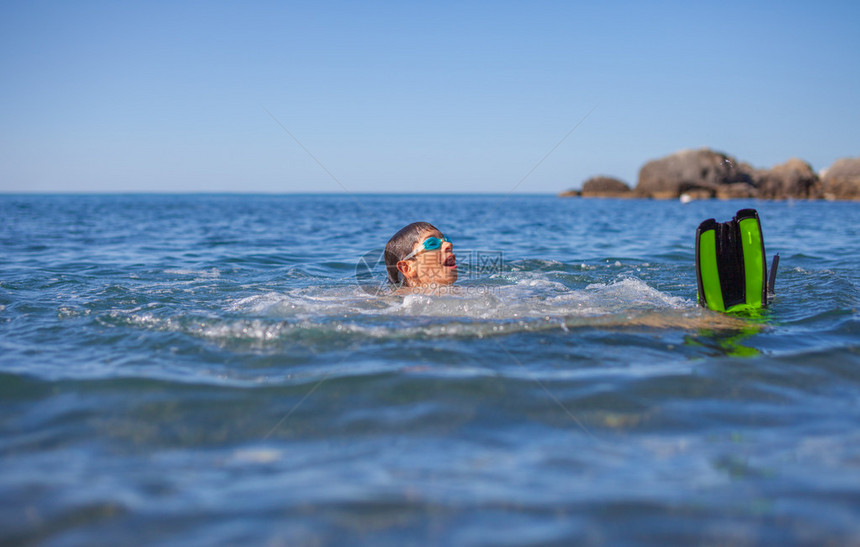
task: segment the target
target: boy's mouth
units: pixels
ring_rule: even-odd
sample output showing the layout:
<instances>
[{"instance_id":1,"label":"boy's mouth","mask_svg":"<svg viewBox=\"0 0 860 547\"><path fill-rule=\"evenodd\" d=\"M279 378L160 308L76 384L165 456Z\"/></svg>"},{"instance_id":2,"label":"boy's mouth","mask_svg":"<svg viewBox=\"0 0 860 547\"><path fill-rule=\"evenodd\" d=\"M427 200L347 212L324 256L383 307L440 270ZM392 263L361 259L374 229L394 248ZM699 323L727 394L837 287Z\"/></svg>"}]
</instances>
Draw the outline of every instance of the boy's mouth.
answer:
<instances>
[{"instance_id":1,"label":"boy's mouth","mask_svg":"<svg viewBox=\"0 0 860 547\"><path fill-rule=\"evenodd\" d=\"M454 254L451 254L444 260L443 265L450 268L456 268L456 258Z\"/></svg>"}]
</instances>

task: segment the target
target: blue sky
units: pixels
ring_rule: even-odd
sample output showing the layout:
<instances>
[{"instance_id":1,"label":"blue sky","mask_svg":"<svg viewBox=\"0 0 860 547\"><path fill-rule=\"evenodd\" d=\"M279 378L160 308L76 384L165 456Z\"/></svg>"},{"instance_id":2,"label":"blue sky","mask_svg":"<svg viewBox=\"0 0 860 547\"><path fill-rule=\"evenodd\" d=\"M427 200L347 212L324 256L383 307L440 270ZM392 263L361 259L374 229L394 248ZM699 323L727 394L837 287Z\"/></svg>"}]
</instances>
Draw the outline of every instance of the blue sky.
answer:
<instances>
[{"instance_id":1,"label":"blue sky","mask_svg":"<svg viewBox=\"0 0 860 547\"><path fill-rule=\"evenodd\" d=\"M761 168L799 156L821 170L840 157L860 156L860 2L437 2L426 5L402 2L0 2L0 192L490 192L557 193L598 174L614 175L635 186L638 169L647 161L684 148L712 147Z\"/></svg>"}]
</instances>

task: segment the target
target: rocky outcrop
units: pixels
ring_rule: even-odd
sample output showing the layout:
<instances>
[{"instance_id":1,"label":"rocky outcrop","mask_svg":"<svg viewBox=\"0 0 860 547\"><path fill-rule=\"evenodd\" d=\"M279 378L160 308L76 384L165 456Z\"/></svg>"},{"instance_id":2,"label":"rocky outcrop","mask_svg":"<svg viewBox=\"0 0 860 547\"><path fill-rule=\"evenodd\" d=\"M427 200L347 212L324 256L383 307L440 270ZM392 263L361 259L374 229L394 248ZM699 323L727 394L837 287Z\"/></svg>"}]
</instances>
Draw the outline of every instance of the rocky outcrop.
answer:
<instances>
[{"instance_id":1,"label":"rocky outcrop","mask_svg":"<svg viewBox=\"0 0 860 547\"><path fill-rule=\"evenodd\" d=\"M640 170L638 183L635 190L638 196L662 199L677 199L683 194L707 195L712 198L727 190L726 185L745 185L731 187L732 195L751 191L754 186L753 169L722 153L703 148L695 150L684 150L665 157L647 162Z\"/></svg>"},{"instance_id":2,"label":"rocky outcrop","mask_svg":"<svg viewBox=\"0 0 860 547\"><path fill-rule=\"evenodd\" d=\"M832 166L825 170L822 179L822 194L825 199L836 200L860 200L860 157L856 158L845 158L837 160Z\"/></svg>"},{"instance_id":3,"label":"rocky outcrop","mask_svg":"<svg viewBox=\"0 0 860 547\"><path fill-rule=\"evenodd\" d=\"M758 189L757 197L764 199L818 199L822 196L821 183L818 176L807 162L793 157L785 163L776 166L768 170L760 170L756 172L756 185Z\"/></svg>"},{"instance_id":4,"label":"rocky outcrop","mask_svg":"<svg viewBox=\"0 0 860 547\"><path fill-rule=\"evenodd\" d=\"M592 177L585 182L581 191L573 190L559 194L563 196L604 197L635 197L690 200L715 198L726 199L756 198L763 199L807 199L860 200L860 158L841 158L819 176L808 163L796 157L769 169L757 169L726 154L704 148L694 150L685 150L648 162L640 169L638 183L633 191L622 180L607 176Z\"/></svg>"},{"instance_id":5,"label":"rocky outcrop","mask_svg":"<svg viewBox=\"0 0 860 547\"><path fill-rule=\"evenodd\" d=\"M646 163L640 171L636 193L643 196L658 198L676 198L684 195L696 198L713 197L724 199L751 198L774 199L819 199L822 195L822 185L820 179L808 163L796 158L769 169L757 169L728 155L706 149L686 150Z\"/></svg>"},{"instance_id":6,"label":"rocky outcrop","mask_svg":"<svg viewBox=\"0 0 860 547\"><path fill-rule=\"evenodd\" d=\"M597 176L589 179L584 182L580 195L583 197L631 197L632 193L631 188L624 182L616 178L605 176Z\"/></svg>"},{"instance_id":7,"label":"rocky outcrop","mask_svg":"<svg viewBox=\"0 0 860 547\"><path fill-rule=\"evenodd\" d=\"M758 190L753 184L745 182L736 182L722 185L718 187L714 196L719 199L735 199L754 198L758 196Z\"/></svg>"}]
</instances>

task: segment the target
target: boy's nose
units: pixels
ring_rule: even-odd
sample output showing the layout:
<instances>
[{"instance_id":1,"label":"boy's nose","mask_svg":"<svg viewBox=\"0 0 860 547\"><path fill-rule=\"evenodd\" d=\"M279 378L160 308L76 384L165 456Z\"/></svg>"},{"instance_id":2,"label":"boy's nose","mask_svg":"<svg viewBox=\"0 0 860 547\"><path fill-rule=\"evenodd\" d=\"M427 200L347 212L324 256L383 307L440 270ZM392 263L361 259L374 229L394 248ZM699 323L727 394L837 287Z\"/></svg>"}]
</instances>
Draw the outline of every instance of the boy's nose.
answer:
<instances>
[{"instance_id":1,"label":"boy's nose","mask_svg":"<svg viewBox=\"0 0 860 547\"><path fill-rule=\"evenodd\" d=\"M442 244L442 250L445 251L451 251L453 248L453 244L449 241L443 241Z\"/></svg>"}]
</instances>

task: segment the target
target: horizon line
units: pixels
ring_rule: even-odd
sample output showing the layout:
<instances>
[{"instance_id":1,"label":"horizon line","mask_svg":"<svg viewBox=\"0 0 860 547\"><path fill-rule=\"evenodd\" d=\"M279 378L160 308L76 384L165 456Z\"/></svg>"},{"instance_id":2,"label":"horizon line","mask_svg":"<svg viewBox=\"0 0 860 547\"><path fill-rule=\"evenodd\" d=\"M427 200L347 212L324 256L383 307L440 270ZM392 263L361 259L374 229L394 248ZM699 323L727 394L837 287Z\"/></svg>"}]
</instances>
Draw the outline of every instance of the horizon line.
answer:
<instances>
[{"instance_id":1,"label":"horizon line","mask_svg":"<svg viewBox=\"0 0 860 547\"><path fill-rule=\"evenodd\" d=\"M84 196L161 195L189 196L196 195L200 196L239 195L280 196L300 195L305 196L373 196L394 195L411 196L504 196L509 194L502 192L388 192L383 191L353 192L300 192L278 191L139 191L84 191L64 190L60 191L48 190L16 191L0 190L0 196L28 196L51 195ZM557 193L545 192L530 192L514 193L519 196L557 196L568 189Z\"/></svg>"}]
</instances>

